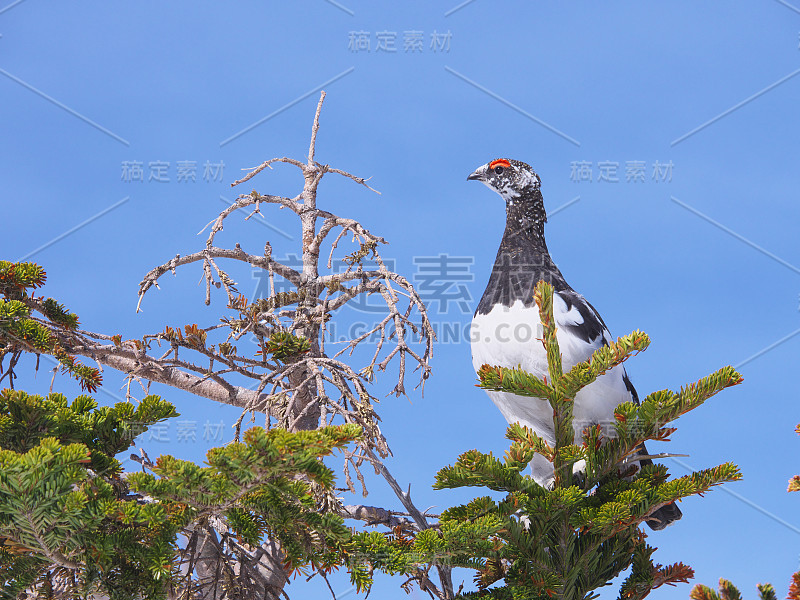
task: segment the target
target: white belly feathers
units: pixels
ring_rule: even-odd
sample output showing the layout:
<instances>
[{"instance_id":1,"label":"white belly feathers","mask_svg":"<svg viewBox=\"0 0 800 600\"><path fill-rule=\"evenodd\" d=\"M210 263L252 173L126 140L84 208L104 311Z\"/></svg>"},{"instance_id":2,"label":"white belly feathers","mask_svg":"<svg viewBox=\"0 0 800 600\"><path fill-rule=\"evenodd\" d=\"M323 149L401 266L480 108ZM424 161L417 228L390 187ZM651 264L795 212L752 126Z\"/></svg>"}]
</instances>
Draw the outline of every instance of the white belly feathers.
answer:
<instances>
[{"instance_id":1,"label":"white belly feathers","mask_svg":"<svg viewBox=\"0 0 800 600\"><path fill-rule=\"evenodd\" d=\"M471 341L473 364L476 371L484 364L522 369L538 377L548 375L546 355L541 340L543 333L536 305L526 308L519 299L510 308L498 305L487 314L475 316L472 322ZM585 427L597 424L603 425L609 435L613 430L613 411L619 403L632 400L624 380L624 367L618 366L576 394L573 413L576 444L582 440L581 432ZM550 443L554 443L554 428L551 407L546 400L500 392L487 392L509 423L518 422L531 428ZM554 315L564 371L587 359L610 338L607 331L588 342L569 332L566 326L582 324L583 318L574 305L568 311L566 302L555 292L554 297Z\"/></svg>"}]
</instances>

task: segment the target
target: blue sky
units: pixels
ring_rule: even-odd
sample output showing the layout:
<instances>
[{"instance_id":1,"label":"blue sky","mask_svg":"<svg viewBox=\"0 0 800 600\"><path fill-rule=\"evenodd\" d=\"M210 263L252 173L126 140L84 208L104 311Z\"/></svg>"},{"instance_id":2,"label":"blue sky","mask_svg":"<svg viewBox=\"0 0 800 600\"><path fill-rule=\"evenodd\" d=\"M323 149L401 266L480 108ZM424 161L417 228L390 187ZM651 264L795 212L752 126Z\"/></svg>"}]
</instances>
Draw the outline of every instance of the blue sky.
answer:
<instances>
[{"instance_id":1,"label":"blue sky","mask_svg":"<svg viewBox=\"0 0 800 600\"><path fill-rule=\"evenodd\" d=\"M800 473L796 365L800 343L800 250L797 243L800 76L800 4L778 0L751 2L592 3L384 2L306 0L295 2L50 3L6 0L0 8L0 178L4 184L2 258L36 260L49 272L46 291L80 314L84 328L131 338L175 324L216 322L223 302L205 308L197 270L187 269L146 297L143 314L134 314L138 281L154 265L203 246L196 234L236 193L228 186L247 168L274 156L304 157L319 87L327 90L317 160L368 178L381 195L329 175L320 189L319 207L356 219L391 243L383 251L401 273L419 275L419 259L444 255L469 259L450 290L464 302L431 302L432 319L440 328L466 325L487 280L505 220L501 199L465 176L498 155L524 160L539 172L548 211L547 244L567 280L597 307L615 336L642 328L654 343L626 367L641 394L689 383L728 363L739 367L746 381L678 421L679 430L665 450L691 455L683 463L697 469L733 460L743 470L744 480L682 503L683 521L650 537L659 563L682 561L696 568L696 581L712 585L726 576L752 597L756 583L770 581L785 595L791 573L800 568L799 498L784 492L789 476ZM435 471L469 448L503 452L505 421L474 381L467 341L450 339L437 344L426 396L383 400L379 409L395 457L389 464L400 483L410 482L418 506L444 508L468 496L430 490ZM146 443L151 455L167 452L198 461L214 443L205 424L222 423L225 437L239 412L162 388L196 430L196 442L178 437L177 425ZM278 255L292 252L298 231L290 216L274 210L266 222L230 225L221 241L258 251L269 238ZM246 184L264 193L295 195L302 183L295 169L280 165ZM289 590L295 598L321 597L325 585L297 580ZM45 392L50 374L22 375L17 386ZM372 598L397 598L399 581L380 581ZM122 378L107 370L103 401L113 402ZM394 502L383 484L372 478L370 503ZM144 181L126 181L124 163L141 162ZM659 589L654 598L687 598L690 587ZM255 293L258 280L239 281L243 293ZM178 177L195 163L195 181ZM58 388L76 394L75 386L60 378ZM336 582L340 598L349 590L343 577ZM687 472L673 461L673 474Z\"/></svg>"}]
</instances>

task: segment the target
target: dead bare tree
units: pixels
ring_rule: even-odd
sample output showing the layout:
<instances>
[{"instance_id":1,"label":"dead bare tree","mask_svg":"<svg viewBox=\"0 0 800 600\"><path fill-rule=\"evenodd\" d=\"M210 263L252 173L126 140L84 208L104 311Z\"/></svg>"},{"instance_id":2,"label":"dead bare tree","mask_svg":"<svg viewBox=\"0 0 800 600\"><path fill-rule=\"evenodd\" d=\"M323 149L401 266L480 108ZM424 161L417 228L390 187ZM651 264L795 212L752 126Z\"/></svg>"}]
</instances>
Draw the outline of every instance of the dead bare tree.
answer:
<instances>
[{"instance_id":1,"label":"dead bare tree","mask_svg":"<svg viewBox=\"0 0 800 600\"><path fill-rule=\"evenodd\" d=\"M380 429L371 383L376 373L396 366L395 396L404 395L408 367L419 372L419 389L428 378L434 333L422 300L408 279L388 268L380 252L385 241L354 220L317 208L318 187L325 174L338 174L372 190L366 180L314 160L320 113L326 94L322 92L314 117L307 160L301 161L286 157L269 159L231 185L238 186L278 162L298 167L303 177L303 189L293 198L257 193L244 194L212 220L205 247L194 253L175 257L149 271L139 285L139 303L164 274L194 263L202 265L206 305L212 302L212 289L224 290L228 314L210 326L188 325L131 340L83 330L54 332L64 349L125 373L130 398L134 382L146 388L154 381L243 409L234 433L237 440L246 418L263 414L268 427L281 427L293 432L339 423L358 423L365 435L346 456L343 469L348 490L356 492L354 477L360 481L363 495L367 493L362 469L366 463L385 479L403 506L402 512L368 505L343 506L336 497L321 498L321 503L348 519L419 531L436 525L419 509L383 464L391 450ZM193 576L191 584L174 590L174 597L231 598L280 598L287 582L278 542L271 541L258 548L248 547L231 536L221 511L195 524L186 534L182 571ZM248 209L247 221L268 204L292 211L300 221L302 268L295 268L274 257L269 240L258 253L247 252L239 243L228 249L216 243L228 218L241 209ZM378 294L386 309L369 330L346 340L338 351L331 351L325 334L337 312L360 297ZM260 271L269 282L269 295L251 301L239 291L230 265ZM437 585L427 576L432 565L422 565L412 579L433 597L446 599L454 596L448 565L435 565L440 580ZM358 369L350 363L368 348L367 359ZM291 291L276 291L276 279L290 286ZM259 348L257 353L247 351L251 342ZM145 454L139 460L146 469L149 461Z\"/></svg>"}]
</instances>

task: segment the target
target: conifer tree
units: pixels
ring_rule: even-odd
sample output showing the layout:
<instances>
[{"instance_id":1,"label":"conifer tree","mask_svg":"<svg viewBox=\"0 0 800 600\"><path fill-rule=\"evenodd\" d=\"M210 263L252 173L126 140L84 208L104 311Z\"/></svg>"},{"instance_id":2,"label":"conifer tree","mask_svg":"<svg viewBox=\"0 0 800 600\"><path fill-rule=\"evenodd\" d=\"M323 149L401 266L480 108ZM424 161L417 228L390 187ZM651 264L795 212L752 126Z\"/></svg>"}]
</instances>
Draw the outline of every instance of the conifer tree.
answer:
<instances>
[{"instance_id":1,"label":"conifer tree","mask_svg":"<svg viewBox=\"0 0 800 600\"><path fill-rule=\"evenodd\" d=\"M224 519L233 537L229 545L256 546L268 534L281 542L286 569L309 568L327 570L338 564L350 533L339 513L320 510L320 498L333 498L334 473L320 460L362 436L359 425L349 424L293 433L283 429L250 428L242 441L209 451L207 468L165 455L152 464L145 454L140 460L150 473L124 473L117 455L125 451L152 425L178 415L173 406L155 395L102 408L87 394L69 401L62 394L51 393L44 397L9 388L0 394L0 598L18 598L34 592L49 598L77 598L96 594L116 600L140 598L197 597L208 580L204 564L189 570L191 577L180 571L179 554L194 555L198 544L214 530L208 523ZM40 266L30 263L3 263L0 273L4 285L0 302L0 352L12 356L4 376L14 383L14 366L25 351L58 356L64 371L74 376L85 389L94 390L102 381L98 369L85 366L64 353L58 338L59 329L74 330L79 318L53 299L39 300L28 291L42 286L47 276ZM223 579L229 597L257 592L257 580L234 562L226 561L227 572L210 579ZM286 360L305 345L283 335L268 351ZM178 534L189 538L181 549Z\"/></svg>"},{"instance_id":2,"label":"conifer tree","mask_svg":"<svg viewBox=\"0 0 800 600\"><path fill-rule=\"evenodd\" d=\"M65 396L53 392L45 397L29 395L23 391L7 389L0 393L0 540L0 582L3 598L13 598L25 590L36 590L49 597L72 597L100 588L112 598L159 597L159 576L170 562L176 532L187 516L185 507L143 504L128 495L120 463L114 456L129 447L135 437L151 425L175 415L174 407L156 396L144 397L136 407L124 401L112 407L99 407L92 397L80 396L69 402Z\"/></svg>"},{"instance_id":3,"label":"conifer tree","mask_svg":"<svg viewBox=\"0 0 800 600\"><path fill-rule=\"evenodd\" d=\"M102 383L102 376L97 368L85 366L65 350L60 333L76 332L79 322L77 315L68 311L61 303L52 298L35 298L35 290L43 286L46 280L46 273L41 266L28 262L14 263L0 259L0 384L6 378L13 389L15 375L14 368L22 355L27 352L38 355L43 354L51 355L58 360L64 372L71 374L80 384L83 389L92 392ZM3 371L3 365L7 356L9 361L7 368Z\"/></svg>"}]
</instances>

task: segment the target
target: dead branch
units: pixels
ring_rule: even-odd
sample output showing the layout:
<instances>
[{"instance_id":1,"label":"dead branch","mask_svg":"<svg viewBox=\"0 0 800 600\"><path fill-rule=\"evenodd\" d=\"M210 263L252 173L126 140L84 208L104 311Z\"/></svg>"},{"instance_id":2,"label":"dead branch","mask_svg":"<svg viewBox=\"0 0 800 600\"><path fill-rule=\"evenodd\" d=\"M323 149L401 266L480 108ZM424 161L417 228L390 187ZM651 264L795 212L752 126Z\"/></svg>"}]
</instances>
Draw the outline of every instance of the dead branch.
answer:
<instances>
[{"instance_id":1,"label":"dead branch","mask_svg":"<svg viewBox=\"0 0 800 600\"><path fill-rule=\"evenodd\" d=\"M377 525L383 525L391 529L396 527L400 527L405 530L416 530L415 524L408 519L398 516L393 512L380 507L360 505L349 505L341 507L338 512L344 519L353 519L363 521L368 525L372 526Z\"/></svg>"}]
</instances>

